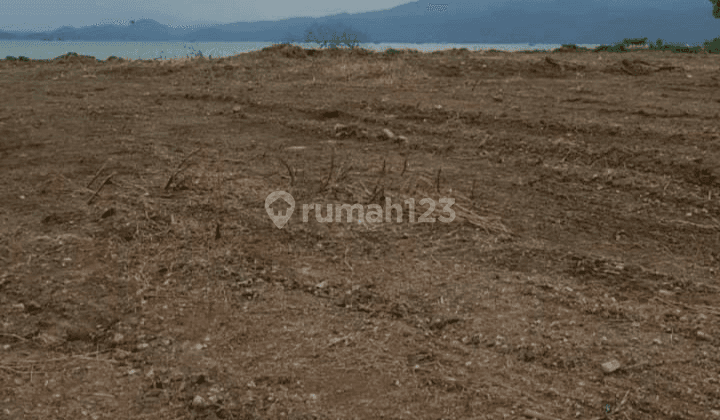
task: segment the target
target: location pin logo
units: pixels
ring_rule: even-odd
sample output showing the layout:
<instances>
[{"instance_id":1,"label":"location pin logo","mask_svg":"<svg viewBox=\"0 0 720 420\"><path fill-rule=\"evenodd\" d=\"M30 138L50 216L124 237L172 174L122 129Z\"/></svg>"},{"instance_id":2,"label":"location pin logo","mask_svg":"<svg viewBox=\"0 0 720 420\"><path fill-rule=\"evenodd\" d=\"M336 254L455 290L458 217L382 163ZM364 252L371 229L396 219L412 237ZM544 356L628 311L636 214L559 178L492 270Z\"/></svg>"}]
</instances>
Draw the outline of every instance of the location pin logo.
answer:
<instances>
[{"instance_id":1,"label":"location pin logo","mask_svg":"<svg viewBox=\"0 0 720 420\"><path fill-rule=\"evenodd\" d=\"M281 229L289 220L295 208L295 202L293 197L288 193L284 191L275 191L268 195L265 201L265 207L269 216L277 228ZM270 207L272 204L281 198L289 205L284 211L280 211L280 214L276 214L275 210Z\"/></svg>"}]
</instances>

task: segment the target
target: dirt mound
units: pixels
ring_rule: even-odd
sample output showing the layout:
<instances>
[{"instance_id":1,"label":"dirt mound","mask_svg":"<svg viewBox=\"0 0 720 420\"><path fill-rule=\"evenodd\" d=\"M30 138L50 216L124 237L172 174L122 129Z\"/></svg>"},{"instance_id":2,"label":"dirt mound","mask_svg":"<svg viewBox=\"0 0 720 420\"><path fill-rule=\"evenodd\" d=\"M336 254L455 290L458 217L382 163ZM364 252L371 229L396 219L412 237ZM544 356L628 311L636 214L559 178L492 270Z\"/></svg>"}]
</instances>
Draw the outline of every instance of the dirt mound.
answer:
<instances>
[{"instance_id":1,"label":"dirt mound","mask_svg":"<svg viewBox=\"0 0 720 420\"><path fill-rule=\"evenodd\" d=\"M90 65L95 65L98 61L95 57L91 56L79 55L73 52L70 52L66 54L56 57L53 61L59 64L67 64L71 65L75 64Z\"/></svg>"},{"instance_id":2,"label":"dirt mound","mask_svg":"<svg viewBox=\"0 0 720 420\"><path fill-rule=\"evenodd\" d=\"M671 71L676 69L679 67L666 65L664 66L660 66L649 63L645 61L636 59L631 61L627 59L624 59L618 63L615 63L606 67L604 72L609 73L627 74L633 76L645 75L657 72L666 71Z\"/></svg>"},{"instance_id":3,"label":"dirt mound","mask_svg":"<svg viewBox=\"0 0 720 420\"><path fill-rule=\"evenodd\" d=\"M355 48L351 49L351 54L354 55L365 57L370 56L374 54L374 51L363 48Z\"/></svg>"},{"instance_id":4,"label":"dirt mound","mask_svg":"<svg viewBox=\"0 0 720 420\"><path fill-rule=\"evenodd\" d=\"M511 52L494 49L490 49L483 52L486 55L504 55L511 54Z\"/></svg>"},{"instance_id":5,"label":"dirt mound","mask_svg":"<svg viewBox=\"0 0 720 420\"><path fill-rule=\"evenodd\" d=\"M321 49L311 49L305 50L308 56L325 57L330 57L334 58L341 57L345 57L353 54L353 50L349 48L325 48Z\"/></svg>"},{"instance_id":6,"label":"dirt mound","mask_svg":"<svg viewBox=\"0 0 720 420\"><path fill-rule=\"evenodd\" d=\"M553 50L553 52L568 53L588 52L592 51L590 49L583 47L578 47L577 45L573 44L565 44L567 45L562 45L561 48L557 48Z\"/></svg>"},{"instance_id":7,"label":"dirt mound","mask_svg":"<svg viewBox=\"0 0 720 420\"><path fill-rule=\"evenodd\" d=\"M433 52L433 55L452 56L466 55L470 53L470 51L466 48L451 48L453 49L437 51Z\"/></svg>"},{"instance_id":8,"label":"dirt mound","mask_svg":"<svg viewBox=\"0 0 720 420\"><path fill-rule=\"evenodd\" d=\"M262 53L266 55L280 55L284 56L288 58L303 58L307 57L306 51L301 47L293 45L285 44L277 44L262 49Z\"/></svg>"},{"instance_id":9,"label":"dirt mound","mask_svg":"<svg viewBox=\"0 0 720 420\"><path fill-rule=\"evenodd\" d=\"M545 77L560 77L564 76L566 71L579 71L585 69L585 66L575 64L566 62L560 62L548 56L546 56L543 60L530 64L527 70L529 75Z\"/></svg>"}]
</instances>

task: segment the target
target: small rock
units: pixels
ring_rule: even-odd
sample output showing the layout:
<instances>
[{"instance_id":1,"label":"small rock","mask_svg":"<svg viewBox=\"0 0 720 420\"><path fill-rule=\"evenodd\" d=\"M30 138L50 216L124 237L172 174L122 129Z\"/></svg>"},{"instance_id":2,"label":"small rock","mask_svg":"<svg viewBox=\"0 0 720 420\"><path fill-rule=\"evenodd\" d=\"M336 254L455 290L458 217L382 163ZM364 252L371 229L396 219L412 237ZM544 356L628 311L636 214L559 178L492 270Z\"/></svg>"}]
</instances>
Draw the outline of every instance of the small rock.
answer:
<instances>
[{"instance_id":1,"label":"small rock","mask_svg":"<svg viewBox=\"0 0 720 420\"><path fill-rule=\"evenodd\" d=\"M698 338L702 340L709 341L711 340L711 337L702 331L696 331L698 332L696 334Z\"/></svg>"},{"instance_id":2,"label":"small rock","mask_svg":"<svg viewBox=\"0 0 720 420\"><path fill-rule=\"evenodd\" d=\"M710 413L715 416L718 417L720 417L720 410L711 410Z\"/></svg>"},{"instance_id":3,"label":"small rock","mask_svg":"<svg viewBox=\"0 0 720 420\"><path fill-rule=\"evenodd\" d=\"M139 350L143 350L149 347L149 344L147 343L141 343L137 344L137 349Z\"/></svg>"},{"instance_id":4,"label":"small rock","mask_svg":"<svg viewBox=\"0 0 720 420\"><path fill-rule=\"evenodd\" d=\"M383 136L388 139L392 140L396 138L395 134L390 131L390 130L386 128L382 130Z\"/></svg>"},{"instance_id":5,"label":"small rock","mask_svg":"<svg viewBox=\"0 0 720 420\"><path fill-rule=\"evenodd\" d=\"M606 374L612 373L618 370L621 366L620 362L615 359L606 362L601 365L601 366L603 370Z\"/></svg>"},{"instance_id":6,"label":"small rock","mask_svg":"<svg viewBox=\"0 0 720 420\"><path fill-rule=\"evenodd\" d=\"M106 210L105 210L101 216L102 219L104 219L112 216L115 215L116 211L114 208L110 208Z\"/></svg>"},{"instance_id":7,"label":"small rock","mask_svg":"<svg viewBox=\"0 0 720 420\"><path fill-rule=\"evenodd\" d=\"M198 395L196 395L193 399L192 403L193 407L205 407L207 404L205 400L202 396Z\"/></svg>"},{"instance_id":8,"label":"small rock","mask_svg":"<svg viewBox=\"0 0 720 420\"><path fill-rule=\"evenodd\" d=\"M662 342L659 338L655 338L653 341L653 344L660 345L662 344Z\"/></svg>"},{"instance_id":9,"label":"small rock","mask_svg":"<svg viewBox=\"0 0 720 420\"><path fill-rule=\"evenodd\" d=\"M120 333L115 333L112 339L112 341L113 343L118 344L122 343L124 340L124 335Z\"/></svg>"},{"instance_id":10,"label":"small rock","mask_svg":"<svg viewBox=\"0 0 720 420\"><path fill-rule=\"evenodd\" d=\"M123 360L129 357L130 356L130 352L120 349L115 349L113 356L115 359L119 360Z\"/></svg>"},{"instance_id":11,"label":"small rock","mask_svg":"<svg viewBox=\"0 0 720 420\"><path fill-rule=\"evenodd\" d=\"M235 105L234 107L233 105L232 112L235 113L241 113L243 111L243 107L239 105Z\"/></svg>"},{"instance_id":12,"label":"small rock","mask_svg":"<svg viewBox=\"0 0 720 420\"><path fill-rule=\"evenodd\" d=\"M26 311L30 313L32 313L37 312L41 310L41 307L37 302L33 301L29 301L25 307Z\"/></svg>"}]
</instances>

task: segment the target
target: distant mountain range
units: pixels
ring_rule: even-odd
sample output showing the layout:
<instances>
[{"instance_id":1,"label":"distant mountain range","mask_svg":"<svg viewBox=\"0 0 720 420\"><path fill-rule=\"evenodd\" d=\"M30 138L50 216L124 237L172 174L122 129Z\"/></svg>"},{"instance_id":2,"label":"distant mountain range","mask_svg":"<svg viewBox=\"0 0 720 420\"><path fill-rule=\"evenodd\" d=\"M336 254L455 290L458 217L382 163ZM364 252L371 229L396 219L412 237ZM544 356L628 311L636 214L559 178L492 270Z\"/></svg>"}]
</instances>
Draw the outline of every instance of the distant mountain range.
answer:
<instances>
[{"instance_id":1,"label":"distant mountain range","mask_svg":"<svg viewBox=\"0 0 720 420\"><path fill-rule=\"evenodd\" d=\"M312 27L327 27L345 30L362 42L443 43L574 43L591 44L612 43L628 37L648 37L651 41L661 37L664 41L695 43L720 36L720 20L712 16L713 4L705 0L502 0L436 0L438 4L426 1L408 3L388 10L354 14L343 14L319 18L295 18L277 21L243 22L182 28L163 25L151 19L138 20L128 25L106 24L77 28L66 26L47 32L0 32L0 39L117 41L166 41L177 40L189 42L234 41L305 41L305 31Z\"/></svg>"}]
</instances>

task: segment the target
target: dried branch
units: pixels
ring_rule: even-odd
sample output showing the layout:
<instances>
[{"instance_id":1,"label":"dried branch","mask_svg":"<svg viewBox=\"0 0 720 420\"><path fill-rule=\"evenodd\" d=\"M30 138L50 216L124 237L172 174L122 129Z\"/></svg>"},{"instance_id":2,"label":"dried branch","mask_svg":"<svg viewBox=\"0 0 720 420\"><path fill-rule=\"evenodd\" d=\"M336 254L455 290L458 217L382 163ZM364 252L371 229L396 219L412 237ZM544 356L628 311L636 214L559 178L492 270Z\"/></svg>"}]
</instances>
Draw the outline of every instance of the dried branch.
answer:
<instances>
[{"instance_id":1,"label":"dried branch","mask_svg":"<svg viewBox=\"0 0 720 420\"><path fill-rule=\"evenodd\" d=\"M106 183L117 173L113 172L103 180L103 181L98 188L90 198L88 199L87 204L90 204L92 201L99 193L103 188Z\"/></svg>"},{"instance_id":2,"label":"dried branch","mask_svg":"<svg viewBox=\"0 0 720 420\"><path fill-rule=\"evenodd\" d=\"M291 180L291 186L294 186L296 178L295 176L295 172L291 166L283 159L279 157L278 158L278 159L287 169L289 173Z\"/></svg>"},{"instance_id":3,"label":"dried branch","mask_svg":"<svg viewBox=\"0 0 720 420\"><path fill-rule=\"evenodd\" d=\"M92 184L99 176L100 174L105 168L106 166L109 161L110 160L106 161L96 173L95 175L89 183L87 184L87 188L89 188Z\"/></svg>"},{"instance_id":4,"label":"dried branch","mask_svg":"<svg viewBox=\"0 0 720 420\"><path fill-rule=\"evenodd\" d=\"M181 172L188 168L183 166L189 159L191 157L201 150L201 148L198 148L186 156L180 163L177 167L175 171L169 178L164 188L166 190L168 189L175 179L175 177Z\"/></svg>"}]
</instances>

